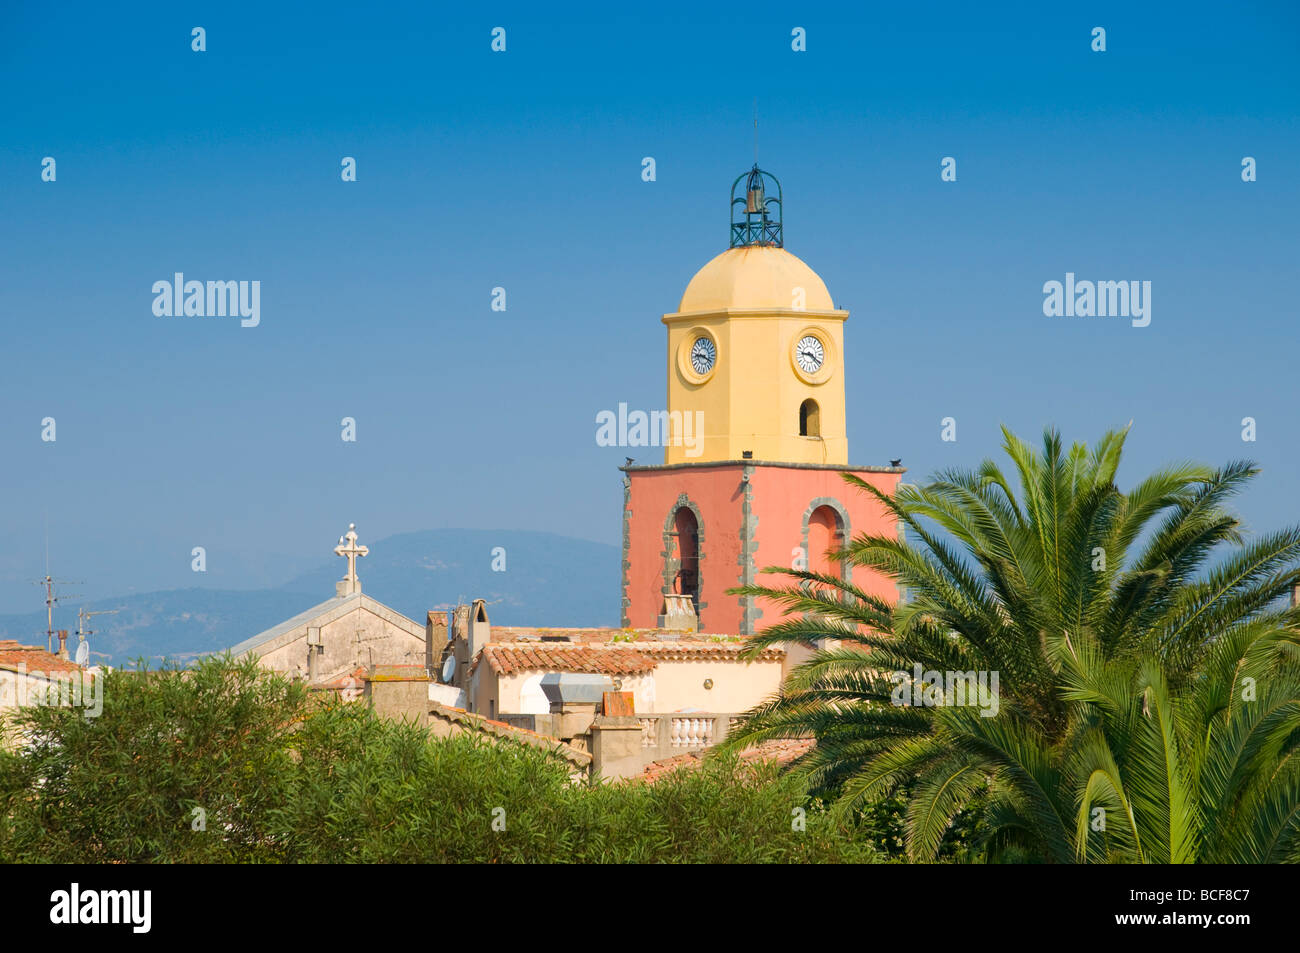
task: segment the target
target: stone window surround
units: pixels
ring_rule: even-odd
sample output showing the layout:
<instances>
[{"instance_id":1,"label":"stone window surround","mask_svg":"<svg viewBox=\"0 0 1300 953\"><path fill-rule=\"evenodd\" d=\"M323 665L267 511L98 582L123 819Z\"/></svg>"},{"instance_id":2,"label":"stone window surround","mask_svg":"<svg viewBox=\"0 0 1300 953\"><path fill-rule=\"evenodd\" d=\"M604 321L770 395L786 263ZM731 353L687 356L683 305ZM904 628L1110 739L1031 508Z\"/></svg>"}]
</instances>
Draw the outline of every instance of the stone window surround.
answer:
<instances>
[{"instance_id":1,"label":"stone window surround","mask_svg":"<svg viewBox=\"0 0 1300 953\"><path fill-rule=\"evenodd\" d=\"M688 509L696 519L696 544L697 561L696 580L697 590L702 596L703 590L705 550L704 546L705 538L704 522L699 507L683 492L678 497L670 509L664 523L662 559L663 563L663 592L673 591L673 579L680 568L680 557L674 555L675 524L677 513L683 508ZM695 607L698 625L703 632L702 611L708 605L701 600Z\"/></svg>"}]
</instances>

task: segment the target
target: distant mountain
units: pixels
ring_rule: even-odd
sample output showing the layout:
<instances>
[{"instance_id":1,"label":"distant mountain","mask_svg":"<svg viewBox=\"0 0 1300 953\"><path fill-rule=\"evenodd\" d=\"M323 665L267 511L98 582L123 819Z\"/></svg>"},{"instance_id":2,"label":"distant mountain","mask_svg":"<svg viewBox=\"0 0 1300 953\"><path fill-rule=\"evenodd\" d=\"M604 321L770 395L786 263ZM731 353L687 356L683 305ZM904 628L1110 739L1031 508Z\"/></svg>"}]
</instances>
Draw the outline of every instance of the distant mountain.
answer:
<instances>
[{"instance_id":1,"label":"distant mountain","mask_svg":"<svg viewBox=\"0 0 1300 953\"><path fill-rule=\"evenodd\" d=\"M87 603L86 607L95 610L117 610L116 614L95 616L91 621L91 649L93 661L121 665L140 656L186 658L238 643L235 633L252 635L323 600L310 594L270 590L248 591L191 588L130 595ZM46 612L0 616L0 638L13 638L27 644L45 645ZM69 650L76 651L76 609L60 609L56 610L54 627L69 629Z\"/></svg>"},{"instance_id":2,"label":"distant mountain","mask_svg":"<svg viewBox=\"0 0 1300 953\"><path fill-rule=\"evenodd\" d=\"M477 598L487 599L492 622L506 625L611 626L619 623L620 551L615 546L530 531L432 530L400 534L370 544L371 554L358 560L358 571L365 593L422 624L427 610ZM86 605L89 610L118 609L118 613L93 618L92 651L105 655L91 658L119 665L139 656L185 658L229 647L332 597L346 567L343 559L332 557L315 569L271 590L177 589L97 600ZM44 610L26 614L0 616L0 638L13 638L29 644L44 644L46 623ZM76 631L75 607L56 611L55 627ZM504 549L504 571L492 571L496 547Z\"/></svg>"}]
</instances>

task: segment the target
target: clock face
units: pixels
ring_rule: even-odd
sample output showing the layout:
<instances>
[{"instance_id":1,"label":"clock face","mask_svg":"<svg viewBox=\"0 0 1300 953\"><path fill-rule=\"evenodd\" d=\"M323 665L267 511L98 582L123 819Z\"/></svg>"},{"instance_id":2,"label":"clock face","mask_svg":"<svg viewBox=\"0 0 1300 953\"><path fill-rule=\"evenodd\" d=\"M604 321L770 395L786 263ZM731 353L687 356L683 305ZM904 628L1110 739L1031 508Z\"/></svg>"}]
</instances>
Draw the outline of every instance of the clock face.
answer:
<instances>
[{"instance_id":1,"label":"clock face","mask_svg":"<svg viewBox=\"0 0 1300 953\"><path fill-rule=\"evenodd\" d=\"M820 339L813 335L805 335L795 345L795 358L800 368L806 373L815 374L822 368L825 358L825 348Z\"/></svg>"},{"instance_id":2,"label":"clock face","mask_svg":"<svg viewBox=\"0 0 1300 953\"><path fill-rule=\"evenodd\" d=\"M707 374L713 369L716 359L716 347L712 339L702 335L695 340L690 351L690 364L696 374L703 375Z\"/></svg>"}]
</instances>

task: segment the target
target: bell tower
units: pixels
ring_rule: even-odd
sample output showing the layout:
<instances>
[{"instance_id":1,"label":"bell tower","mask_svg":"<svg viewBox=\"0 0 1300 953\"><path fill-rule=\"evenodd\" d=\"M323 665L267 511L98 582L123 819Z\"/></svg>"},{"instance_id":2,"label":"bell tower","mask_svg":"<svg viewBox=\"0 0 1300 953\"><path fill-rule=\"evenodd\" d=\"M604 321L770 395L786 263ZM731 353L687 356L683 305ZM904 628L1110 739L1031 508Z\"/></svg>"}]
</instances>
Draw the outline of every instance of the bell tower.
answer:
<instances>
[{"instance_id":1,"label":"bell tower","mask_svg":"<svg viewBox=\"0 0 1300 953\"><path fill-rule=\"evenodd\" d=\"M757 583L763 567L780 566L839 574L880 598L896 599L894 584L873 571L839 566L826 554L844 548L854 534L896 535L897 527L881 503L843 479L848 472L891 494L904 471L901 467L849 466L845 414L844 327L849 311L836 308L822 278L784 247L784 198L780 181L755 165L732 182L729 248L704 265L689 282L676 311L661 317L667 329L667 434L662 465L627 465L624 472L622 626L652 629L688 604L695 611L699 632L748 635L781 620L781 610L756 598L728 594L729 588Z\"/></svg>"},{"instance_id":2,"label":"bell tower","mask_svg":"<svg viewBox=\"0 0 1300 953\"><path fill-rule=\"evenodd\" d=\"M847 464L844 400L843 327L849 312L835 308L824 282L809 266L784 249L781 185L775 176L755 166L732 182L730 247L705 265L688 284L677 311L662 316L668 331L668 410L672 434L665 447L665 464L742 459L822 464Z\"/></svg>"}]
</instances>

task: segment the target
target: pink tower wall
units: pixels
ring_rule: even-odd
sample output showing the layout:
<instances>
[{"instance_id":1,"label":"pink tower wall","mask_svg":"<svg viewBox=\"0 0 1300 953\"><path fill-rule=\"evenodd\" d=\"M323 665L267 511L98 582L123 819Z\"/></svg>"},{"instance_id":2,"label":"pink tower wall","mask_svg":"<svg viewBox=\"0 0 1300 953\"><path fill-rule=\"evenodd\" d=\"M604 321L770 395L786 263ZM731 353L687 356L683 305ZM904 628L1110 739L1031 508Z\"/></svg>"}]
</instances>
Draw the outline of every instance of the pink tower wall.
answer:
<instances>
[{"instance_id":1,"label":"pink tower wall","mask_svg":"<svg viewBox=\"0 0 1300 953\"><path fill-rule=\"evenodd\" d=\"M754 467L752 512L757 516L755 564L757 582L761 585L784 585L789 581L780 575L760 572L769 566L792 567L795 547L810 546L805 536L807 521L817 506L833 499L846 518L848 538L864 533L895 536L897 532L896 522L883 506L864 491L845 483L841 470L780 467ZM892 601L897 598L897 587L888 579L872 570L852 569L850 579L870 593ZM756 607L760 614L750 621L756 633L782 619L781 608L767 600L759 600ZM892 494L900 478L900 473L851 471L881 491ZM822 552L808 551L808 568L824 572L832 569Z\"/></svg>"},{"instance_id":2,"label":"pink tower wall","mask_svg":"<svg viewBox=\"0 0 1300 953\"><path fill-rule=\"evenodd\" d=\"M683 497L696 510L700 525L701 631L726 634L752 634L780 620L780 609L762 599L747 610L740 597L727 595L725 590L741 584L747 576L759 585L780 585L783 577L759 571L768 566L791 567L794 548L809 545L805 535L808 518L818 505L829 505L845 523L850 537L863 532L893 535L897 527L882 506L867 494L844 483L842 469L726 463L713 466L664 467L628 471L625 485L624 540L623 626L638 628L656 625L664 582L665 525ZM857 569L851 578L870 592L892 600L898 595L892 582L875 573ZM893 493L901 472L852 471L884 492ZM826 568L821 553L811 552L808 564L815 569Z\"/></svg>"},{"instance_id":3,"label":"pink tower wall","mask_svg":"<svg viewBox=\"0 0 1300 953\"><path fill-rule=\"evenodd\" d=\"M740 613L737 598L725 595L725 589L737 585L740 575L742 504L741 468L733 464L714 467L645 470L629 472L628 500L625 509L625 549L624 624L635 628L654 627L662 604L665 523L676 509L682 494L697 508L700 522L700 615L702 632L739 633Z\"/></svg>"}]
</instances>

